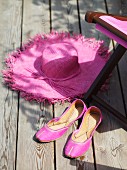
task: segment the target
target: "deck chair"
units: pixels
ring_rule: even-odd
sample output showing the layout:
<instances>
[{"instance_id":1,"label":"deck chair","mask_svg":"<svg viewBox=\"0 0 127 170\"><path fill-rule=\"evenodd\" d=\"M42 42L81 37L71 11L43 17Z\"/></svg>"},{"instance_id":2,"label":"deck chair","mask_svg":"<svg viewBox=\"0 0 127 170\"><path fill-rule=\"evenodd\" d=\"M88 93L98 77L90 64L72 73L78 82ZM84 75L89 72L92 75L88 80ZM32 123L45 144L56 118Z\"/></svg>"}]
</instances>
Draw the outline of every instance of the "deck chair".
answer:
<instances>
[{"instance_id":1,"label":"deck chair","mask_svg":"<svg viewBox=\"0 0 127 170\"><path fill-rule=\"evenodd\" d=\"M115 15L102 13L98 12L88 11L85 16L85 20L89 23L95 23L96 25L96 29L97 29L110 38L114 40L119 44L111 55L108 61L103 68L100 73L91 86L87 92L84 97L84 101L88 103L92 100L93 100L99 104L101 106L107 110L111 113L127 128L127 119L118 111L96 95L99 90L101 87L105 82L109 75L117 64L126 51L127 49L127 29L125 31L125 29L127 26L127 17L121 16L117 16ZM123 23L123 27L122 25L121 23ZM118 22L118 26L117 24ZM126 23L126 27L125 26Z\"/></svg>"}]
</instances>

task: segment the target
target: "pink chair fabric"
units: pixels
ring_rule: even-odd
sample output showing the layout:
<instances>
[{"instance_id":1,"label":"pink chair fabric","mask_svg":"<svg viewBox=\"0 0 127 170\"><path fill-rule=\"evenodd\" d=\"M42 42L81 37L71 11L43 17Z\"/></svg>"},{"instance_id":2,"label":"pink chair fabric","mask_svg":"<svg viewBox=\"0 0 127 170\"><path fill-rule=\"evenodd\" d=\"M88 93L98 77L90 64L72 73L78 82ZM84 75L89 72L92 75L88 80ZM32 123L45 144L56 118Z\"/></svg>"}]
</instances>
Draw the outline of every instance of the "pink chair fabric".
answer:
<instances>
[{"instance_id":1,"label":"pink chair fabric","mask_svg":"<svg viewBox=\"0 0 127 170\"><path fill-rule=\"evenodd\" d=\"M126 35L127 35L127 21L122 21L115 18L111 16L100 16L99 18L106 22L120 31ZM98 24L96 24L96 29L98 30L109 37L117 42L126 48L127 48L127 42L120 38L116 35L112 33L100 25Z\"/></svg>"}]
</instances>

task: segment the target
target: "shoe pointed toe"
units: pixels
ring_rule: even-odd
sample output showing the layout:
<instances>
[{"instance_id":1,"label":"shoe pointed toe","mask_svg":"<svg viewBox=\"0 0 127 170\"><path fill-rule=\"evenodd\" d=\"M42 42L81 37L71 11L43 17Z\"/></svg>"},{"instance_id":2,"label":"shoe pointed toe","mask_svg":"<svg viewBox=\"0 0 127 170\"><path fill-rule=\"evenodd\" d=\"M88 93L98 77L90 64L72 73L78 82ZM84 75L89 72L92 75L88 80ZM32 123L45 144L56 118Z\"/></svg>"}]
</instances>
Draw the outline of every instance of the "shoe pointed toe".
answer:
<instances>
[{"instance_id":1,"label":"shoe pointed toe","mask_svg":"<svg viewBox=\"0 0 127 170\"><path fill-rule=\"evenodd\" d=\"M82 100L78 99L75 99L70 105L63 113L60 117L56 118L55 118L51 120L35 134L36 138L41 142L48 142L53 141L61 137L69 128L75 121L82 117L87 108L85 104Z\"/></svg>"},{"instance_id":2,"label":"shoe pointed toe","mask_svg":"<svg viewBox=\"0 0 127 170\"><path fill-rule=\"evenodd\" d=\"M89 107L91 108L88 108L86 112L85 112L80 126L79 129L75 130L72 134L70 138L66 144L65 149L65 154L67 157L76 158L82 156L90 147L92 141L92 137L93 137L95 131L101 122L102 120L102 116L101 112L97 107L93 106Z\"/></svg>"}]
</instances>

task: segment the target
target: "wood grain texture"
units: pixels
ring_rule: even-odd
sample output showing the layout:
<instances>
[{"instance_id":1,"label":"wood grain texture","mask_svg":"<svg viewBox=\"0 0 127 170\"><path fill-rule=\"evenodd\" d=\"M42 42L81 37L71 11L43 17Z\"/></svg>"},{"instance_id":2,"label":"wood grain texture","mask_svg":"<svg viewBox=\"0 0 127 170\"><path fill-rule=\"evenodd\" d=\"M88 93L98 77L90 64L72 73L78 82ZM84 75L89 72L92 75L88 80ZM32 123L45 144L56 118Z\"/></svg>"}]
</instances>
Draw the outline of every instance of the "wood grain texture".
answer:
<instances>
[{"instance_id":1,"label":"wood grain texture","mask_svg":"<svg viewBox=\"0 0 127 170\"><path fill-rule=\"evenodd\" d=\"M34 36L36 34L42 33L46 33L50 32L50 15L49 4L49 0L26 0L24 1L23 18L23 42L26 38L27 39Z\"/></svg>"},{"instance_id":2,"label":"wood grain texture","mask_svg":"<svg viewBox=\"0 0 127 170\"><path fill-rule=\"evenodd\" d=\"M41 107L39 103L31 102L27 102L23 99L21 99L19 105L19 116L18 137L17 158L17 169L20 170L29 170L27 169L34 170L53 170L54 168L54 147L53 143L37 143L34 136L38 129L40 129L52 116L52 104L50 107L47 103L42 103ZM50 28L49 15L49 1L43 1L25 0L23 6L24 4L23 13L23 23L22 36L23 42L27 40L28 38L33 36L38 33L45 32L49 32Z\"/></svg>"},{"instance_id":3,"label":"wood grain texture","mask_svg":"<svg viewBox=\"0 0 127 170\"><path fill-rule=\"evenodd\" d=\"M102 108L103 114L103 122L101 126L99 127L97 132L94 137L95 155L96 164L96 168L99 170L101 166L101 170L106 169L113 169L111 168L118 169L126 169L125 157L127 136L125 132L122 128L122 125L111 116L111 113L109 113ZM99 96L106 100L114 107L120 111L124 114L125 114L122 97L120 90L120 85L118 75L117 68L115 68L112 74L112 78L111 79L109 88L107 92L105 93L100 93ZM119 13L121 4L121 1L117 0L115 4L111 1L107 0L107 5L109 14L110 13ZM101 8L105 10L105 6L101 7L100 2L98 2ZM113 47L111 43L109 43L109 47L110 49ZM98 6L98 4L95 5Z\"/></svg>"},{"instance_id":4,"label":"wood grain texture","mask_svg":"<svg viewBox=\"0 0 127 170\"><path fill-rule=\"evenodd\" d=\"M116 151L118 147L118 151L114 153L117 155L113 155L114 157L112 158L114 158L112 162L115 166L121 169L127 169L127 165L126 158L125 159L127 152L127 134L125 130L121 128L121 123L120 125L118 121L117 124L113 125L116 127L115 133L114 137L115 136L113 143L115 145L114 147L114 151ZM121 106L117 107L118 106L118 102L116 104L116 108L121 111L121 112L125 117L126 113L126 107L127 97L126 92L127 90L126 85L127 85L125 76L127 72L126 65L126 52L124 56L123 56L118 64L118 68L120 72L120 76L123 92L124 97L125 101L124 100L125 108L125 112L124 110L124 106L123 108L122 106L123 110L121 110ZM108 4L110 8L109 7L109 12L112 13L119 14L124 13L122 14L126 15L126 9L127 3L123 0L124 1L117 0L116 3L117 4L114 9L114 5L112 1L108 0L107 0L107 4ZM117 101L118 101L118 99L120 104L120 100L118 98ZM115 95L114 98L116 97ZM119 89L118 91L120 91Z\"/></svg>"},{"instance_id":5,"label":"wood grain texture","mask_svg":"<svg viewBox=\"0 0 127 170\"><path fill-rule=\"evenodd\" d=\"M52 12L51 10L52 18L52 28L57 30L64 31L68 31L71 33L80 33L79 24L79 19L77 7L77 2L75 1L60 1L56 3L56 1L52 1ZM92 148L83 156L79 158L75 161L76 160L69 160L64 158L63 155L60 155L63 153L63 149L66 139L67 141L67 136L75 129L70 129L67 134L64 135L61 139L56 142L56 166L59 170L60 169L64 166L66 166L66 169L80 169L83 167L89 168L93 167L93 165L87 164L87 161L91 162L91 159L93 163L93 157ZM57 105L55 107L55 115L58 116L60 115L60 110L64 110L66 105L61 106ZM85 160L83 159L87 160L83 163L82 164L82 160ZM58 160L60 161L57 161Z\"/></svg>"},{"instance_id":6,"label":"wood grain texture","mask_svg":"<svg viewBox=\"0 0 127 170\"><path fill-rule=\"evenodd\" d=\"M125 0L121 0L121 8L120 12L122 15L127 16L127 1Z\"/></svg>"},{"instance_id":7,"label":"wood grain texture","mask_svg":"<svg viewBox=\"0 0 127 170\"><path fill-rule=\"evenodd\" d=\"M54 168L54 147L53 143L40 143L36 141L34 136L37 130L38 129L39 129L52 118L52 105L44 104L40 108L39 104L35 103L31 103L27 102L22 99L21 98L20 105L19 117L18 142L17 161L17 168L18 170L23 169L23 170L30 169L35 170L37 169L42 170L44 169L49 170L53 170Z\"/></svg>"},{"instance_id":8,"label":"wood grain texture","mask_svg":"<svg viewBox=\"0 0 127 170\"><path fill-rule=\"evenodd\" d=\"M97 39L104 40L106 46L107 44L107 47L110 43L110 42L109 38L108 38L95 29L95 24L91 24L87 23L84 19L85 18L85 14L88 10L95 11L105 12L105 4L103 0L96 1L92 1L92 0L88 2L87 0L86 1L82 0L83 1L79 1L80 16L81 26L81 31L84 36L89 37L93 37L91 38L95 37ZM96 167L95 163L99 164L98 163L97 161L96 163L96 155L94 155L95 151L96 150L98 146L95 144L97 144L95 139L93 143L94 145L94 152L92 152L92 146L88 152L91 152L89 153L90 157L89 159L84 159L83 161L86 162L87 168L89 169L95 169ZM82 170L82 169L86 169L86 167L83 165L80 168ZM100 136L102 135L100 134L99 134ZM84 163L82 161L82 164ZM95 135L96 137L96 132ZM102 168L101 166L100 168ZM99 137L98 138L99 140Z\"/></svg>"},{"instance_id":9,"label":"wood grain texture","mask_svg":"<svg viewBox=\"0 0 127 170\"><path fill-rule=\"evenodd\" d=\"M76 0L69 0L71 1L65 0L61 1L53 0L51 2L51 8L52 28L56 30L57 31L67 31L71 33L71 34L75 32L78 33L79 33L78 15L77 8L77 4ZM57 140L55 144L56 148L56 169L60 170L64 168L64 169L75 170L76 170L76 160L71 160L64 157L64 147L68 137L74 129L70 128L67 133L58 140ZM69 103L64 104L60 105L60 103L56 104L55 103L54 112L55 117L59 117L65 109L69 104Z\"/></svg>"},{"instance_id":10,"label":"wood grain texture","mask_svg":"<svg viewBox=\"0 0 127 170\"><path fill-rule=\"evenodd\" d=\"M13 170L15 169L16 149L17 131L18 108L18 97L17 93L12 91L4 85L1 70L0 72L0 169ZM0 70L5 69L4 60L7 54L13 50L17 47L20 46L20 41L21 29L20 24L21 26L21 5L22 5L21 1L12 0L12 1L6 0L8 1L3 1L1 0L0 3L0 55Z\"/></svg>"},{"instance_id":11,"label":"wood grain texture","mask_svg":"<svg viewBox=\"0 0 127 170\"><path fill-rule=\"evenodd\" d=\"M58 31L67 31L71 33L76 32L76 33L79 32L79 23L78 19L77 4L76 0L69 0L71 1L65 0L58 1L56 0L52 0L51 3L51 12L52 24L52 28Z\"/></svg>"}]
</instances>

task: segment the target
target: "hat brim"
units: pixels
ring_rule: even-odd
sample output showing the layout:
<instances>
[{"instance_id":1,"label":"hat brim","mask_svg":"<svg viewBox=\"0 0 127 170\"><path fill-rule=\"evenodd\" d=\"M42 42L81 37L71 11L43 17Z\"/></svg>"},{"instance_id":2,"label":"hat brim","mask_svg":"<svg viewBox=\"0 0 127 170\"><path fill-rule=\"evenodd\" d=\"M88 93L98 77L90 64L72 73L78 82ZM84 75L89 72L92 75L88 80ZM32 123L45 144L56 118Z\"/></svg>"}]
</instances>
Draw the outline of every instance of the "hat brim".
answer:
<instances>
[{"instance_id":1,"label":"hat brim","mask_svg":"<svg viewBox=\"0 0 127 170\"><path fill-rule=\"evenodd\" d=\"M98 41L93 38L85 38L81 35L74 35L72 36L68 33L63 33L53 32L46 35L38 35L33 38L30 42L26 44L19 50L10 54L9 58L6 59L6 63L9 69L4 70L3 73L5 82L14 90L17 90L21 92L21 96L28 100L36 100L40 102L47 100L52 103L53 103L59 100L63 101L71 99L77 97L81 97L85 93L86 93L89 88L105 64L109 56L109 51L104 45L103 41ZM44 48L56 42L65 42L69 43L75 47L78 53L78 61L80 65L80 72L75 76L69 79L60 81L53 81L44 78L41 68L41 58Z\"/></svg>"}]
</instances>

